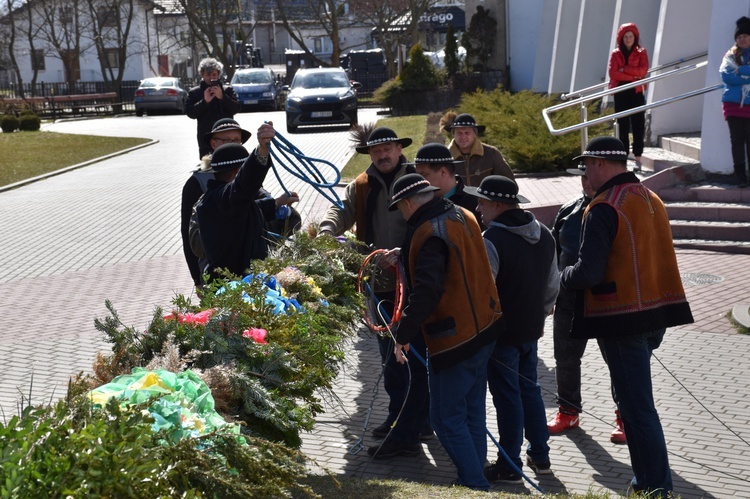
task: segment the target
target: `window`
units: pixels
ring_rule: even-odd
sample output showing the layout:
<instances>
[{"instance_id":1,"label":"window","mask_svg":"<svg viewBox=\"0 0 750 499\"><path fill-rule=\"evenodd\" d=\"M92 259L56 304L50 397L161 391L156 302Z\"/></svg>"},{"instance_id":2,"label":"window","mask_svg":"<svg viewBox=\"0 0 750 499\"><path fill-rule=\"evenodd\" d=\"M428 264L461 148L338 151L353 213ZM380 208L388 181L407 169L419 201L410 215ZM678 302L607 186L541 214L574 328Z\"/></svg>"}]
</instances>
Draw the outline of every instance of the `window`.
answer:
<instances>
[{"instance_id":1,"label":"window","mask_svg":"<svg viewBox=\"0 0 750 499\"><path fill-rule=\"evenodd\" d=\"M106 58L106 63L108 68L114 69L119 68L119 49L115 48L110 48L104 50Z\"/></svg>"},{"instance_id":2,"label":"window","mask_svg":"<svg viewBox=\"0 0 750 499\"><path fill-rule=\"evenodd\" d=\"M32 69L38 71L45 71L45 60L44 51L41 49L35 49L31 55L31 61Z\"/></svg>"},{"instance_id":3,"label":"window","mask_svg":"<svg viewBox=\"0 0 750 499\"><path fill-rule=\"evenodd\" d=\"M100 30L102 28L114 28L118 27L118 10L113 7L108 8L102 8L96 12Z\"/></svg>"}]
</instances>

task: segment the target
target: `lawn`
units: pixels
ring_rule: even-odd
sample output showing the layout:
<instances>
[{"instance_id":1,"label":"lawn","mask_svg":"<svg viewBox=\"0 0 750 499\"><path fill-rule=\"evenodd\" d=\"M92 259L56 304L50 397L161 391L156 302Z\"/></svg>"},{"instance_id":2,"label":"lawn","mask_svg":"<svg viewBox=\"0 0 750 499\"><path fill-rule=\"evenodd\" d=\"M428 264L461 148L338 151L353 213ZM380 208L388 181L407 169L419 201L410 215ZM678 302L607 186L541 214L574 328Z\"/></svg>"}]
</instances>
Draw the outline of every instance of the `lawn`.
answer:
<instances>
[{"instance_id":1,"label":"lawn","mask_svg":"<svg viewBox=\"0 0 750 499\"><path fill-rule=\"evenodd\" d=\"M54 171L99 157L118 152L150 141L144 138L127 138L77 135L38 131L30 132L0 133L0 157L4 158L0 165L0 187Z\"/></svg>"}]
</instances>

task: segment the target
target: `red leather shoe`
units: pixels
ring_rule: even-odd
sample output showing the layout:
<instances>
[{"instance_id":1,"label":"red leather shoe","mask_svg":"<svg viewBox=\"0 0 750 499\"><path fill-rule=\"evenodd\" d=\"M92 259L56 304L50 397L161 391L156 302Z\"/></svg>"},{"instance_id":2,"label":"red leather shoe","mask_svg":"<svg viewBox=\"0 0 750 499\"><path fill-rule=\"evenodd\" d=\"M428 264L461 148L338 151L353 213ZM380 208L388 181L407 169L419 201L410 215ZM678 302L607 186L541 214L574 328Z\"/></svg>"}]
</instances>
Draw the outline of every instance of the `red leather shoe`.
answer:
<instances>
[{"instance_id":1,"label":"red leather shoe","mask_svg":"<svg viewBox=\"0 0 750 499\"><path fill-rule=\"evenodd\" d=\"M616 427L611 433L610 438L611 442L618 444L626 444L626 435L624 429L622 420L619 414L619 411L615 411L616 415L615 423Z\"/></svg>"},{"instance_id":2,"label":"red leather shoe","mask_svg":"<svg viewBox=\"0 0 750 499\"><path fill-rule=\"evenodd\" d=\"M567 412L563 412L561 408L556 415L554 420L547 424L550 435L556 435L579 426L579 414Z\"/></svg>"}]
</instances>

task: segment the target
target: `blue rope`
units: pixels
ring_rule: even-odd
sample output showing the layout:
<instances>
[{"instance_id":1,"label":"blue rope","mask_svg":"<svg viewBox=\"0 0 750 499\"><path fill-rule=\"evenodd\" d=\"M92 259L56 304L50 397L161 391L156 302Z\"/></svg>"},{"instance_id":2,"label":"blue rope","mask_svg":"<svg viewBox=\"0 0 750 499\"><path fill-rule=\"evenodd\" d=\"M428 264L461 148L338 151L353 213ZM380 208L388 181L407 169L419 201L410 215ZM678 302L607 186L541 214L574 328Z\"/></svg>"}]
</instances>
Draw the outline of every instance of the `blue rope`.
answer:
<instances>
[{"instance_id":1,"label":"blue rope","mask_svg":"<svg viewBox=\"0 0 750 499\"><path fill-rule=\"evenodd\" d=\"M274 148L269 148L270 154L274 160L272 167L276 178L287 196L291 194L282 181L274 163L277 163L292 175L307 183L317 190L322 196L343 210L343 204L333 188L337 186L341 179L341 173L333 163L323 159L309 157L304 155L294 144L277 132L271 143ZM314 163L319 163L329 166L335 173L335 178L332 182L328 182Z\"/></svg>"},{"instance_id":2,"label":"blue rope","mask_svg":"<svg viewBox=\"0 0 750 499\"><path fill-rule=\"evenodd\" d=\"M546 492L542 489L533 481L526 475L523 472L510 458L489 430L490 429L486 429L486 432L489 436L492 441L497 447L500 453L513 469L516 472L520 475L532 486L542 494L546 494Z\"/></svg>"}]
</instances>

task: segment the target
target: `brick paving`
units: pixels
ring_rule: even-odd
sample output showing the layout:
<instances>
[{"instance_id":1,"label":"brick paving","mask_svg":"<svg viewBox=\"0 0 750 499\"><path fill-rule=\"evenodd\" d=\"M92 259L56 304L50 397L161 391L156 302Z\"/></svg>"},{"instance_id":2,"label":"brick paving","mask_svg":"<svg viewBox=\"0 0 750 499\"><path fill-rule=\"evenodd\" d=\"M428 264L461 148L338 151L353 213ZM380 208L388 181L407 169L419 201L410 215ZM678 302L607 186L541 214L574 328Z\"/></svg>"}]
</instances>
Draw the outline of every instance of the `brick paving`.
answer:
<instances>
[{"instance_id":1,"label":"brick paving","mask_svg":"<svg viewBox=\"0 0 750 499\"><path fill-rule=\"evenodd\" d=\"M176 293L191 295L191 282L182 256L179 229L180 188L197 161L194 123L179 116L80 121L53 125L48 129L76 133L140 136L159 139L155 145L0 194L0 223L6 235L0 243L0 308L3 312L3 328L0 337L0 407L7 418L16 412L19 400L27 395L33 374L32 403L39 403L64 395L68 375L91 368L96 352L109 350L92 321L105 316L104 299L111 299L124 324L145 328L156 306L168 307ZM750 395L748 384L750 336L736 334L725 315L735 303L749 303L750 256L678 249L678 258L696 323L671 329L652 363L656 400L665 428L676 492L683 497L749 497L750 434L747 423ZM332 473L350 476L383 477L448 484L455 478L455 471L436 439L425 443L421 457L370 462L365 452L349 452L360 436L371 403L370 429L384 421L386 400L384 390L375 383L380 369L376 343L369 333L362 332L350 341L346 361L335 390L341 405L328 404L315 430L304 438L303 451ZM583 360L584 413L581 428L550 439L553 474L543 477L539 483L545 491L585 493L589 490L617 495L625 489L631 475L627 448L608 442L613 412L607 372L595 344L590 345ZM532 206L558 204L579 194L579 183L572 177L519 178L520 191L532 200ZM287 136L310 156L324 158L342 166L352 152L344 133L335 131ZM549 415L554 414L554 364L549 320L540 344L539 377ZM307 221L320 218L328 203L286 174L282 177L289 188L301 194L300 210ZM239 122L253 132L267 115L240 114ZM523 494L536 493L529 485L495 488ZM496 434L493 406L488 398L488 428ZM266 187L276 193L280 191L270 175ZM283 129L283 112L272 116ZM375 443L366 433L364 445Z\"/></svg>"}]
</instances>

